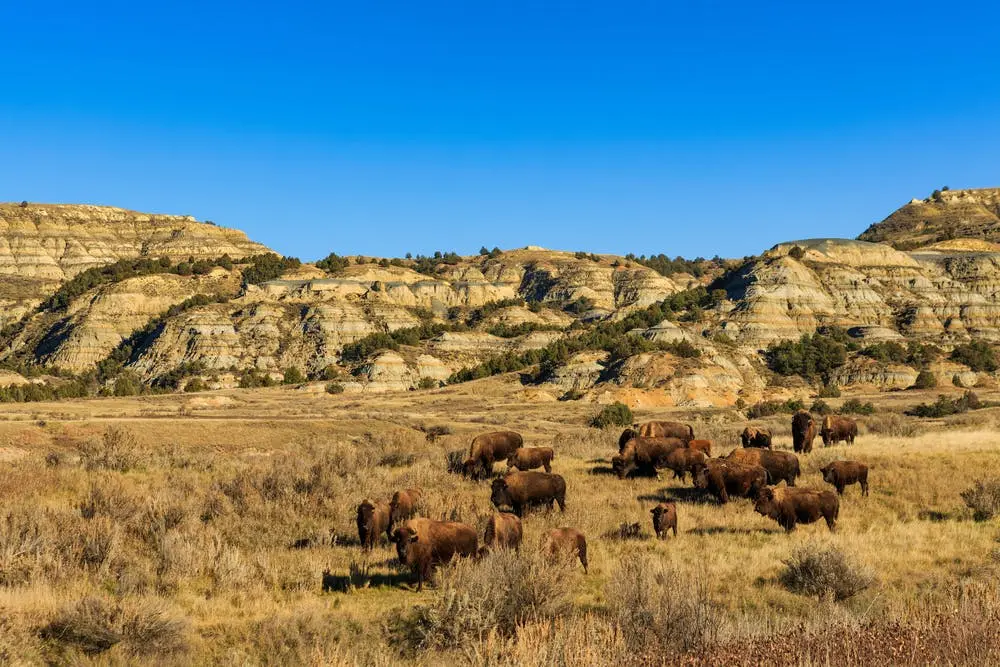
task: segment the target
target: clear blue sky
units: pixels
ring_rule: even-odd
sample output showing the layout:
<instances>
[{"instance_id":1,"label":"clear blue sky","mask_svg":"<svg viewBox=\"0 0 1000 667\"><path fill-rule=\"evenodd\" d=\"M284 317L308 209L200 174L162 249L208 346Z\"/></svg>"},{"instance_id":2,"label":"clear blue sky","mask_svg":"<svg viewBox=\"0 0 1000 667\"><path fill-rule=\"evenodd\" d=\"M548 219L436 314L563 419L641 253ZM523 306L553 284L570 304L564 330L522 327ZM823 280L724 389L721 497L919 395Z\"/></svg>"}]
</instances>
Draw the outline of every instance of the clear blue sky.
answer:
<instances>
[{"instance_id":1,"label":"clear blue sky","mask_svg":"<svg viewBox=\"0 0 1000 667\"><path fill-rule=\"evenodd\" d=\"M0 51L0 200L110 204L147 211L188 214L238 228L283 253L313 260L328 253L380 255L536 245L601 252L741 256L793 238L855 235L903 203L940 187L1000 186L1000 10L995 3L841 2L822 8L807 2L406 2L368 3L8 2Z\"/></svg>"}]
</instances>

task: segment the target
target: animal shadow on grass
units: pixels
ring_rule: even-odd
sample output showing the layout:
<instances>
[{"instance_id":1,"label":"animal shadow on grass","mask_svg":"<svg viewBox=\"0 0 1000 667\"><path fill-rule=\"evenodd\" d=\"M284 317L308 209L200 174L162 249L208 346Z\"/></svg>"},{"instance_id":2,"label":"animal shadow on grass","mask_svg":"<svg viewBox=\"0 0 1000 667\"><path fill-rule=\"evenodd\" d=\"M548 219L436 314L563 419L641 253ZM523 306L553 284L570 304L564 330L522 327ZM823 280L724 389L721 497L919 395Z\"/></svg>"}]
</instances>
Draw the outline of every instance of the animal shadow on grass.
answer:
<instances>
[{"instance_id":1,"label":"animal shadow on grass","mask_svg":"<svg viewBox=\"0 0 1000 667\"><path fill-rule=\"evenodd\" d=\"M346 574L332 573L328 570L323 571L321 584L323 592L342 592L349 593L353 589L389 587L402 588L409 588L414 586L417 578L408 570L399 570L386 573L370 573L369 566L359 566L352 563L350 572ZM393 564L399 565L393 559Z\"/></svg>"},{"instance_id":2,"label":"animal shadow on grass","mask_svg":"<svg viewBox=\"0 0 1000 667\"><path fill-rule=\"evenodd\" d=\"M918 513L918 519L934 522L942 522L950 520L952 518L950 513L931 510L923 510Z\"/></svg>"},{"instance_id":3,"label":"animal shadow on grass","mask_svg":"<svg viewBox=\"0 0 1000 667\"><path fill-rule=\"evenodd\" d=\"M723 526L709 526L689 529L687 532L697 535L709 536L714 535L741 535L764 534L781 534L785 531L775 528L743 528Z\"/></svg>"},{"instance_id":4,"label":"animal shadow on grass","mask_svg":"<svg viewBox=\"0 0 1000 667\"><path fill-rule=\"evenodd\" d=\"M660 502L678 502L698 504L717 504L715 497L705 491L691 487L666 487L659 490L659 492L654 494L645 494L637 496L637 500L643 501Z\"/></svg>"},{"instance_id":5,"label":"animal shadow on grass","mask_svg":"<svg viewBox=\"0 0 1000 667\"><path fill-rule=\"evenodd\" d=\"M361 547L360 539L356 533L342 533L331 531L330 545L334 546L357 547Z\"/></svg>"},{"instance_id":6,"label":"animal shadow on grass","mask_svg":"<svg viewBox=\"0 0 1000 667\"><path fill-rule=\"evenodd\" d=\"M643 530L640 523L623 523L617 528L606 531L602 534L602 538L606 540L615 541L645 540L652 538L651 534Z\"/></svg>"}]
</instances>

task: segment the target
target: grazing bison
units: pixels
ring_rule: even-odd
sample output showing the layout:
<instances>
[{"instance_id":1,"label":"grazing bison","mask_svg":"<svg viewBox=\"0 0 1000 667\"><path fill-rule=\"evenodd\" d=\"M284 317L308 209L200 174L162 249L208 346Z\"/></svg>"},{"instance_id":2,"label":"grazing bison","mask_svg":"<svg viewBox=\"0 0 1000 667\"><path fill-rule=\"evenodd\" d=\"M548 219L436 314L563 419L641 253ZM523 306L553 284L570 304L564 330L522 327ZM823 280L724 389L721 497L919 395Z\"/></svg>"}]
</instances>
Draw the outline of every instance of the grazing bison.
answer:
<instances>
[{"instance_id":1,"label":"grazing bison","mask_svg":"<svg viewBox=\"0 0 1000 667\"><path fill-rule=\"evenodd\" d=\"M694 439L694 435L693 428L689 425L684 423L671 421L650 421L637 425L632 426L637 430L639 437L650 438L666 438L668 437L677 438L687 442Z\"/></svg>"},{"instance_id":2,"label":"grazing bison","mask_svg":"<svg viewBox=\"0 0 1000 667\"><path fill-rule=\"evenodd\" d=\"M494 463L497 461L506 460L512 453L523 445L523 439L521 435L512 431L498 431L478 435L471 442L468 458L463 462L463 473L467 476L475 478L492 476Z\"/></svg>"},{"instance_id":3,"label":"grazing bison","mask_svg":"<svg viewBox=\"0 0 1000 667\"><path fill-rule=\"evenodd\" d=\"M380 534L384 531L388 533L390 514L390 505L383 502L372 503L366 499L357 507L357 524L359 540L363 549L370 550L376 546Z\"/></svg>"},{"instance_id":4,"label":"grazing bison","mask_svg":"<svg viewBox=\"0 0 1000 667\"><path fill-rule=\"evenodd\" d=\"M768 477L768 484L775 485L784 480L788 486L795 486L795 480L800 474L800 465L798 459L794 454L787 452L775 451L753 448L736 448L727 456L726 460L763 467L767 471Z\"/></svg>"},{"instance_id":5,"label":"grazing bison","mask_svg":"<svg viewBox=\"0 0 1000 667\"><path fill-rule=\"evenodd\" d=\"M524 471L540 468L544 468L545 472L551 472L551 463L554 457L554 452L552 448L546 447L529 448L525 447L521 447L514 451L507 459L508 472L513 468Z\"/></svg>"},{"instance_id":6,"label":"grazing bison","mask_svg":"<svg viewBox=\"0 0 1000 667\"><path fill-rule=\"evenodd\" d=\"M859 482L863 496L868 496L868 466L857 461L836 461L826 465L820 469L823 476L824 481L832 485L836 488L838 495L843 495L845 486Z\"/></svg>"},{"instance_id":7,"label":"grazing bison","mask_svg":"<svg viewBox=\"0 0 1000 667\"><path fill-rule=\"evenodd\" d=\"M484 545L480 550L481 554L490 550L503 548L510 549L518 549L522 540L523 532L521 520L513 514L502 512L491 516L487 523L483 539Z\"/></svg>"},{"instance_id":8,"label":"grazing bison","mask_svg":"<svg viewBox=\"0 0 1000 667\"><path fill-rule=\"evenodd\" d=\"M706 456L700 451L687 447L680 447L675 449L668 454L664 463L665 467L674 471L674 476L679 477L682 481L686 478L686 474L694 469L698 465L703 465L706 460Z\"/></svg>"},{"instance_id":9,"label":"grazing bison","mask_svg":"<svg viewBox=\"0 0 1000 667\"><path fill-rule=\"evenodd\" d=\"M503 478L494 480L492 487L491 501L498 510L508 505L518 517L522 516L525 509L532 506L546 505L550 508L557 502L561 511L565 511L565 496L566 486L564 478L557 474L530 471L510 473Z\"/></svg>"},{"instance_id":10,"label":"grazing bison","mask_svg":"<svg viewBox=\"0 0 1000 667\"><path fill-rule=\"evenodd\" d=\"M744 448L752 447L757 448L771 449L772 445L772 434L770 430L764 428L748 425L743 431L741 435L741 443Z\"/></svg>"},{"instance_id":11,"label":"grazing bison","mask_svg":"<svg viewBox=\"0 0 1000 667\"><path fill-rule=\"evenodd\" d=\"M812 450L812 444L817 434L817 425L811 414L805 410L799 410L793 415L792 422L792 426L793 448L796 453L810 453Z\"/></svg>"},{"instance_id":12,"label":"grazing bison","mask_svg":"<svg viewBox=\"0 0 1000 667\"><path fill-rule=\"evenodd\" d=\"M766 485L767 473L765 469L759 466L743 464L733 461L714 459L708 459L706 463L695 467L694 473L694 484L696 488L707 490L716 496L720 503L726 504L731 496L753 498L758 494L759 490Z\"/></svg>"},{"instance_id":13,"label":"grazing bison","mask_svg":"<svg viewBox=\"0 0 1000 667\"><path fill-rule=\"evenodd\" d=\"M704 439L693 439L688 442L688 447L695 450L700 451L707 457L711 457L712 441Z\"/></svg>"},{"instance_id":14,"label":"grazing bison","mask_svg":"<svg viewBox=\"0 0 1000 667\"><path fill-rule=\"evenodd\" d=\"M395 492L392 497L389 505L390 509L389 521L386 527L387 535L391 538L392 528L398 523L414 516L417 512L422 499L422 491L418 488L412 488Z\"/></svg>"},{"instance_id":15,"label":"grazing bison","mask_svg":"<svg viewBox=\"0 0 1000 667\"><path fill-rule=\"evenodd\" d=\"M392 540L396 545L398 558L401 563L410 567L418 581L418 591L422 590L423 581L429 579L433 567L439 564L448 562L455 556L474 556L477 552L477 536L473 527L463 523L438 521L425 518L417 518L406 521L393 532Z\"/></svg>"},{"instance_id":16,"label":"grazing bison","mask_svg":"<svg viewBox=\"0 0 1000 667\"><path fill-rule=\"evenodd\" d=\"M658 438L650 438L640 437L629 441L621 453L612 458L612 467L619 477L623 479L637 467L655 471L659 467L663 467L669 454L676 449L686 448L686 441L674 437Z\"/></svg>"},{"instance_id":17,"label":"grazing bison","mask_svg":"<svg viewBox=\"0 0 1000 667\"><path fill-rule=\"evenodd\" d=\"M798 523L807 524L824 518L830 531L834 531L839 511L839 500L833 492L807 488L765 487L759 493L755 505L755 511L778 522L787 531L792 531Z\"/></svg>"},{"instance_id":18,"label":"grazing bison","mask_svg":"<svg viewBox=\"0 0 1000 667\"><path fill-rule=\"evenodd\" d=\"M654 531L659 539L664 539L667 535L668 531L672 529L675 539L677 536L677 516L676 505L673 501L659 504L651 510Z\"/></svg>"},{"instance_id":19,"label":"grazing bison","mask_svg":"<svg viewBox=\"0 0 1000 667\"><path fill-rule=\"evenodd\" d=\"M841 441L846 441L849 445L853 445L858 433L857 423L852 419L846 417L829 415L823 418L822 427L820 433L825 447Z\"/></svg>"},{"instance_id":20,"label":"grazing bison","mask_svg":"<svg viewBox=\"0 0 1000 667\"><path fill-rule=\"evenodd\" d=\"M586 574L588 570L587 549L586 539L583 533L574 528L563 527L549 531L546 535L544 546L545 552L551 557L557 557L563 554L575 552L584 568Z\"/></svg>"}]
</instances>

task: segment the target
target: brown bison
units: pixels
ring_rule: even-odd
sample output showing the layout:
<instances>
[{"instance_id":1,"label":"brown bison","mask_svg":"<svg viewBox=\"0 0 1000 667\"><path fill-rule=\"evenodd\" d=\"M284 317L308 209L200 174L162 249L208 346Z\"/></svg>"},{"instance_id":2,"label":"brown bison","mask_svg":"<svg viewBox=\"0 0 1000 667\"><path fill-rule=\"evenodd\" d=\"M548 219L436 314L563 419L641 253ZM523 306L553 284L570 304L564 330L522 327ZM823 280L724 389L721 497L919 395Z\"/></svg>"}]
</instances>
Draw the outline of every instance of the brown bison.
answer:
<instances>
[{"instance_id":1,"label":"brown bison","mask_svg":"<svg viewBox=\"0 0 1000 667\"><path fill-rule=\"evenodd\" d=\"M414 516L417 512L422 501L422 491L418 488L412 488L395 492L390 501L389 521L386 527L387 535L391 538L392 528L398 523Z\"/></svg>"},{"instance_id":2,"label":"brown bison","mask_svg":"<svg viewBox=\"0 0 1000 667\"><path fill-rule=\"evenodd\" d=\"M554 452L552 448L548 447L538 447L534 448L522 447L514 451L507 459L508 472L513 468L524 471L540 468L544 468L545 472L551 472L551 463L554 457Z\"/></svg>"},{"instance_id":3,"label":"brown bison","mask_svg":"<svg viewBox=\"0 0 1000 667\"><path fill-rule=\"evenodd\" d=\"M788 486L795 486L795 480L800 474L800 466L798 458L793 453L753 448L736 448L725 458L729 460L762 467L768 472L768 484L775 485L784 480Z\"/></svg>"},{"instance_id":4,"label":"brown bison","mask_svg":"<svg viewBox=\"0 0 1000 667\"><path fill-rule=\"evenodd\" d=\"M832 485L836 488L838 495L843 495L845 486L859 482L863 496L868 496L868 466L857 461L836 461L826 465L820 469L823 476L824 481Z\"/></svg>"},{"instance_id":5,"label":"brown bison","mask_svg":"<svg viewBox=\"0 0 1000 667\"><path fill-rule=\"evenodd\" d=\"M841 441L846 441L849 445L853 445L858 433L857 423L852 419L846 417L827 415L823 420L820 433L825 447Z\"/></svg>"},{"instance_id":6,"label":"brown bison","mask_svg":"<svg viewBox=\"0 0 1000 667\"><path fill-rule=\"evenodd\" d=\"M477 552L477 535L473 527L463 523L438 521L425 518L417 518L406 521L393 532L392 540L396 545L398 558L401 563L410 567L412 572L417 576L418 591L422 590L422 583L428 579L434 566L448 562L455 556L474 556Z\"/></svg>"},{"instance_id":7,"label":"brown bison","mask_svg":"<svg viewBox=\"0 0 1000 667\"><path fill-rule=\"evenodd\" d=\"M839 511L839 500L833 492L807 488L773 487L765 487L759 492L755 505L755 511L778 522L787 531L792 531L798 523L807 524L824 518L830 531L834 531Z\"/></svg>"},{"instance_id":8,"label":"brown bison","mask_svg":"<svg viewBox=\"0 0 1000 667\"><path fill-rule=\"evenodd\" d=\"M648 471L654 471L658 468L664 466L668 455L677 448L686 448L686 441L675 438L650 438L640 437L629 441L621 453L612 458L612 467L619 477L623 479L631 472L637 468L642 468Z\"/></svg>"},{"instance_id":9,"label":"brown bison","mask_svg":"<svg viewBox=\"0 0 1000 667\"><path fill-rule=\"evenodd\" d=\"M704 439L693 439L688 442L688 447L695 450L700 451L707 457L711 457L712 441Z\"/></svg>"},{"instance_id":10,"label":"brown bison","mask_svg":"<svg viewBox=\"0 0 1000 667\"><path fill-rule=\"evenodd\" d=\"M811 414L805 410L799 410L793 415L792 422L792 426L793 448L796 453L810 453L812 450L812 444L817 434L817 425Z\"/></svg>"},{"instance_id":11,"label":"brown bison","mask_svg":"<svg viewBox=\"0 0 1000 667\"><path fill-rule=\"evenodd\" d=\"M703 465L706 460L706 456L700 451L687 447L679 447L670 452L667 456L664 465L667 468L673 470L675 478L679 477L682 481L686 478L686 474L694 469L698 465Z\"/></svg>"},{"instance_id":12,"label":"brown bison","mask_svg":"<svg viewBox=\"0 0 1000 667\"><path fill-rule=\"evenodd\" d=\"M467 476L474 478L486 478L492 476L494 463L498 461L506 460L512 453L523 445L523 439L521 435L512 431L498 431L477 435L471 442L468 458L463 462L463 473Z\"/></svg>"},{"instance_id":13,"label":"brown bison","mask_svg":"<svg viewBox=\"0 0 1000 667\"><path fill-rule=\"evenodd\" d=\"M664 539L667 535L668 531L672 529L675 539L677 536L677 516L676 505L673 501L659 504L651 510L654 531L659 539Z\"/></svg>"},{"instance_id":14,"label":"brown bison","mask_svg":"<svg viewBox=\"0 0 1000 667\"><path fill-rule=\"evenodd\" d=\"M372 503L366 499L357 507L357 524L359 540L363 549L370 550L377 544L381 532L388 532L390 515L390 505L384 502Z\"/></svg>"},{"instance_id":15,"label":"brown bison","mask_svg":"<svg viewBox=\"0 0 1000 667\"><path fill-rule=\"evenodd\" d=\"M708 459L706 463L695 467L694 474L694 486L699 489L706 490L715 495L720 503L726 504L731 496L753 498L758 494L759 490L766 485L767 473L765 469L759 466L743 464L739 462L716 459Z\"/></svg>"},{"instance_id":16,"label":"brown bison","mask_svg":"<svg viewBox=\"0 0 1000 667\"><path fill-rule=\"evenodd\" d=\"M649 438L653 437L658 438L666 438L668 437L677 438L687 442L695 438L693 428L689 425L684 423L671 421L650 421L637 425L633 426L637 431L639 437Z\"/></svg>"},{"instance_id":17,"label":"brown bison","mask_svg":"<svg viewBox=\"0 0 1000 667\"><path fill-rule=\"evenodd\" d=\"M521 520L513 514L502 512L491 516L486 525L483 541L484 545L479 551L484 552L495 549L518 549L522 541L523 531Z\"/></svg>"},{"instance_id":18,"label":"brown bison","mask_svg":"<svg viewBox=\"0 0 1000 667\"><path fill-rule=\"evenodd\" d=\"M620 436L619 441L619 446L618 450L621 454L628 442L638 437L638 434L636 430L632 428L626 428Z\"/></svg>"},{"instance_id":19,"label":"brown bison","mask_svg":"<svg viewBox=\"0 0 1000 667\"><path fill-rule=\"evenodd\" d=\"M508 505L518 517L522 516L525 509L533 506L546 505L550 508L557 502L561 511L565 511L565 498L566 486L564 478L557 474L529 471L511 473L500 479L495 479L492 486L491 501L498 510Z\"/></svg>"},{"instance_id":20,"label":"brown bison","mask_svg":"<svg viewBox=\"0 0 1000 667\"><path fill-rule=\"evenodd\" d=\"M543 549L551 557L557 557L561 555L575 552L584 568L586 574L588 570L587 549L586 539L583 533L574 528L562 527L550 531L546 534Z\"/></svg>"},{"instance_id":21,"label":"brown bison","mask_svg":"<svg viewBox=\"0 0 1000 667\"><path fill-rule=\"evenodd\" d=\"M772 434L770 430L764 428L748 425L741 434L741 443L744 448L748 448L752 447L757 448L771 449L772 445Z\"/></svg>"}]
</instances>

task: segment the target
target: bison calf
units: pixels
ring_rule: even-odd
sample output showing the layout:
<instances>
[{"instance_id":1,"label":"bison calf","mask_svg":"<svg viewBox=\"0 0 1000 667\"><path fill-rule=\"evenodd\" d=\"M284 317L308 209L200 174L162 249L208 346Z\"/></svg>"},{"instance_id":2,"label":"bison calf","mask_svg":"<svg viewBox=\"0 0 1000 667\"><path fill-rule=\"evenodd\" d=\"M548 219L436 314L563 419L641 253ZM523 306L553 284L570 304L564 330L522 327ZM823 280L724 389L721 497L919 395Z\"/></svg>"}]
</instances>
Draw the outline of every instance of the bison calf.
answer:
<instances>
[{"instance_id":1,"label":"bison calf","mask_svg":"<svg viewBox=\"0 0 1000 667\"><path fill-rule=\"evenodd\" d=\"M552 557L557 557L561 555L575 553L583 566L586 574L588 570L587 547L586 539L583 533L574 528L563 527L549 531L546 535L544 549L547 554Z\"/></svg>"},{"instance_id":2,"label":"bison calf","mask_svg":"<svg viewBox=\"0 0 1000 667\"><path fill-rule=\"evenodd\" d=\"M565 498L566 486L564 478L557 474L530 471L512 473L500 479L494 480L492 487L491 501L497 509L507 506L519 517L523 516L524 510L532 506L546 505L550 508L557 502L561 511L565 511Z\"/></svg>"},{"instance_id":3,"label":"bison calf","mask_svg":"<svg viewBox=\"0 0 1000 667\"><path fill-rule=\"evenodd\" d=\"M651 510L654 531L659 539L664 539L667 535L668 531L672 529L675 539L677 536L677 515L676 504L673 502L659 504Z\"/></svg>"},{"instance_id":4,"label":"bison calf","mask_svg":"<svg viewBox=\"0 0 1000 667\"><path fill-rule=\"evenodd\" d=\"M863 496L868 496L868 466L857 461L835 461L820 469L823 476L824 481L832 485L836 488L838 495L843 495L844 489L847 485L859 483Z\"/></svg>"},{"instance_id":5,"label":"bison calf","mask_svg":"<svg viewBox=\"0 0 1000 667\"><path fill-rule=\"evenodd\" d=\"M833 492L799 487L765 487L759 492L755 505L755 511L778 522L787 531L792 531L798 523L808 524L824 518L830 531L834 531L839 511L839 499Z\"/></svg>"},{"instance_id":6,"label":"bison calf","mask_svg":"<svg viewBox=\"0 0 1000 667\"><path fill-rule=\"evenodd\" d=\"M675 477L679 477L682 481L686 478L686 474L691 471L697 466L705 463L706 459L705 455L701 452L688 447L682 447L673 450L667 455L665 463L666 468L673 470Z\"/></svg>"},{"instance_id":7,"label":"bison calf","mask_svg":"<svg viewBox=\"0 0 1000 667\"><path fill-rule=\"evenodd\" d=\"M467 557L477 554L477 538L475 528L464 523L437 521L425 518L407 520L393 532L393 541L396 545L398 558L401 563L410 567L418 582L418 591L422 590L422 583L429 578L434 567L439 564L446 563L456 556Z\"/></svg>"},{"instance_id":8,"label":"bison calf","mask_svg":"<svg viewBox=\"0 0 1000 667\"><path fill-rule=\"evenodd\" d=\"M729 460L762 467L767 471L768 477L767 483L774 485L784 480L788 486L795 486L796 479L800 474L800 465L797 457L793 453L754 448L735 448L725 459Z\"/></svg>"},{"instance_id":9,"label":"bison calf","mask_svg":"<svg viewBox=\"0 0 1000 667\"><path fill-rule=\"evenodd\" d=\"M526 471L539 468L544 468L544 472L551 473L551 463L554 457L554 452L552 448L546 447L529 448L521 447L511 454L507 459L508 473L511 469L515 468L521 471Z\"/></svg>"},{"instance_id":10,"label":"bison calf","mask_svg":"<svg viewBox=\"0 0 1000 667\"><path fill-rule=\"evenodd\" d=\"M388 531L390 519L390 505L383 502L372 503L366 499L357 508L357 524L359 540L362 548L369 551L376 546L380 533Z\"/></svg>"},{"instance_id":11,"label":"bison calf","mask_svg":"<svg viewBox=\"0 0 1000 667\"><path fill-rule=\"evenodd\" d=\"M505 512L492 515L487 523L484 534L484 546L479 550L482 553L495 549L518 549L522 541L523 531L521 520L515 515Z\"/></svg>"},{"instance_id":12,"label":"bison calf","mask_svg":"<svg viewBox=\"0 0 1000 667\"><path fill-rule=\"evenodd\" d=\"M512 431L498 431L478 435L471 441L468 459L463 462L463 473L474 479L481 477L487 478L492 476L494 463L506 459L524 443L521 435Z\"/></svg>"}]
</instances>

